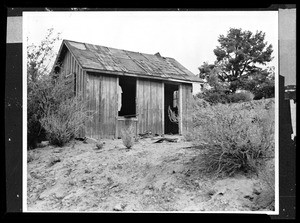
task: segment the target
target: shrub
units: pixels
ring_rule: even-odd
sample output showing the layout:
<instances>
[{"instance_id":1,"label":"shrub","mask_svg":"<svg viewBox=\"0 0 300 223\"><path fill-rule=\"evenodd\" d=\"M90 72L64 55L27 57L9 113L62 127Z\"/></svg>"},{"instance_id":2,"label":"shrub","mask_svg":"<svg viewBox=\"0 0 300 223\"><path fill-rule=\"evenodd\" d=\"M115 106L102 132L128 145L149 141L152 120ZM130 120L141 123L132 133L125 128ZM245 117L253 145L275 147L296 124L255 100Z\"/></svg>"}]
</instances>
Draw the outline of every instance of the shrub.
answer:
<instances>
[{"instance_id":1,"label":"shrub","mask_svg":"<svg viewBox=\"0 0 300 223\"><path fill-rule=\"evenodd\" d=\"M275 94L275 86L273 85L269 85L265 84L263 85L258 88L254 90L254 94L255 94L254 100L259 100L263 98L274 98Z\"/></svg>"},{"instance_id":2,"label":"shrub","mask_svg":"<svg viewBox=\"0 0 300 223\"><path fill-rule=\"evenodd\" d=\"M254 96L251 92L247 91L243 91L245 92L240 92L229 95L228 96L230 102L232 103L245 102L253 100Z\"/></svg>"},{"instance_id":3,"label":"shrub","mask_svg":"<svg viewBox=\"0 0 300 223\"><path fill-rule=\"evenodd\" d=\"M51 84L49 76L44 76L34 82L28 80L27 91L28 91L27 100L27 135L28 149L32 149L36 148L38 142L46 139L45 129L41 126L40 119L44 116L48 100L48 96L51 89Z\"/></svg>"},{"instance_id":4,"label":"shrub","mask_svg":"<svg viewBox=\"0 0 300 223\"><path fill-rule=\"evenodd\" d=\"M43 139L47 139L53 145L62 146L76 136L79 130L83 128L85 122L91 118L93 114L87 111L86 103L81 100L81 95L75 96L73 89L70 85L70 80L63 75L57 76L50 74L42 76L34 82L30 81L28 83L28 127L27 125L29 147L35 147L40 138L42 132Z\"/></svg>"},{"instance_id":5,"label":"shrub","mask_svg":"<svg viewBox=\"0 0 300 223\"><path fill-rule=\"evenodd\" d=\"M134 129L131 125L130 127L121 130L121 136L124 146L128 149L129 149L133 146L134 142L134 138L135 134Z\"/></svg>"},{"instance_id":6,"label":"shrub","mask_svg":"<svg viewBox=\"0 0 300 223\"><path fill-rule=\"evenodd\" d=\"M229 103L230 101L228 94L225 91L207 90L206 91L197 95L197 97L206 101L212 104L223 103L221 104Z\"/></svg>"},{"instance_id":7,"label":"shrub","mask_svg":"<svg viewBox=\"0 0 300 223\"><path fill-rule=\"evenodd\" d=\"M252 172L256 172L262 159L273 154L274 146L274 109L265 110L264 105L256 106L252 109L245 109L245 103L239 104L219 104L212 106L201 107L196 101L194 108L193 121L194 125L192 130L194 135L194 142L199 148L203 148L202 161L200 165L208 172L216 174L217 176L226 175L233 175L239 171Z\"/></svg>"},{"instance_id":8,"label":"shrub","mask_svg":"<svg viewBox=\"0 0 300 223\"><path fill-rule=\"evenodd\" d=\"M49 109L47 113L41 120L41 124L46 131L46 136L49 141L52 145L62 146L68 142L75 137L80 130L84 127L86 121L88 121L91 116L86 109L86 106L84 102L80 101L76 96L72 98L68 99L59 104L57 108L53 109Z\"/></svg>"}]
</instances>

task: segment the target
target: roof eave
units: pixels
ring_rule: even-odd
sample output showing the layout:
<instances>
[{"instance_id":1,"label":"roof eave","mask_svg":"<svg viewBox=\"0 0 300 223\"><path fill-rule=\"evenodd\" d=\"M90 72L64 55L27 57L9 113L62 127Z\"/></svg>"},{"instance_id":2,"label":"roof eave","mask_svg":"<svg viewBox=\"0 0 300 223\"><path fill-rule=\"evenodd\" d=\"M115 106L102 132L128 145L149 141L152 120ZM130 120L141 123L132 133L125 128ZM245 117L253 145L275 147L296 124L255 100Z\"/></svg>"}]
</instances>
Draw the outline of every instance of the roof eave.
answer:
<instances>
[{"instance_id":1,"label":"roof eave","mask_svg":"<svg viewBox=\"0 0 300 223\"><path fill-rule=\"evenodd\" d=\"M140 78L152 79L165 81L169 81L185 83L203 83L203 81L201 80L185 80L173 78L166 78L158 76L153 76L138 74L133 73L116 71L112 71L96 69L85 67L83 67L83 70L89 72L94 72L98 73L109 74L119 76L128 76Z\"/></svg>"}]
</instances>

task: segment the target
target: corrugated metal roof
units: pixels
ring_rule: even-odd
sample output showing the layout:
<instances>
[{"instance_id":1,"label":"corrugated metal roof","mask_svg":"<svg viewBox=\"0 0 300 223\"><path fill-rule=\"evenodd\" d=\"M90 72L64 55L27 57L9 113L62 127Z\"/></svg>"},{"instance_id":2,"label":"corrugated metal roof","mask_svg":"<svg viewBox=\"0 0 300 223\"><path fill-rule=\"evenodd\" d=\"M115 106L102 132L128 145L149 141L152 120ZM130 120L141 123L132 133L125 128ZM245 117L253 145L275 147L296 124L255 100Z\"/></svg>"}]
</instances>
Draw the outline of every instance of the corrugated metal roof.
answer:
<instances>
[{"instance_id":1,"label":"corrugated metal roof","mask_svg":"<svg viewBox=\"0 0 300 223\"><path fill-rule=\"evenodd\" d=\"M155 55L148 54L118 49L96 45L86 43L82 43L68 40L64 40L62 44L66 44L67 47L77 59L82 67L88 69L92 69L102 71L116 72L117 73L122 72L124 75L129 74L140 75L145 77L153 78L157 77L167 79L174 79L192 82L202 82L202 80L200 79L174 59L167 57L161 57L159 53Z\"/></svg>"}]
</instances>

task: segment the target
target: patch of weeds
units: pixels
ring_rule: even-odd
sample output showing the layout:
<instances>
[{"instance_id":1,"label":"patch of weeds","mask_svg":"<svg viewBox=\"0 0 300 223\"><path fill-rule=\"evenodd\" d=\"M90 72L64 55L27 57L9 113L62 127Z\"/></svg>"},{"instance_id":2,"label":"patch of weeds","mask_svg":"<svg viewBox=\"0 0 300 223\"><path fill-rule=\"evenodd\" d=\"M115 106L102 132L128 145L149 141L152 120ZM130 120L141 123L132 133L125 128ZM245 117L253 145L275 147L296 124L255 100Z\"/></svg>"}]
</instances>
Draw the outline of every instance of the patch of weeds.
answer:
<instances>
[{"instance_id":1,"label":"patch of weeds","mask_svg":"<svg viewBox=\"0 0 300 223\"><path fill-rule=\"evenodd\" d=\"M274 108L266 110L264 104L255 106L249 110L244 108L244 104L234 103L236 104L219 104L212 106L199 106L195 103L193 114L193 127L191 133L194 137L194 145L204 145L202 151L202 159L198 164L204 169L206 173L211 173L219 177L228 176L232 176L240 172L249 173L257 173L260 160L266 157L274 156L274 121Z\"/></svg>"}]
</instances>

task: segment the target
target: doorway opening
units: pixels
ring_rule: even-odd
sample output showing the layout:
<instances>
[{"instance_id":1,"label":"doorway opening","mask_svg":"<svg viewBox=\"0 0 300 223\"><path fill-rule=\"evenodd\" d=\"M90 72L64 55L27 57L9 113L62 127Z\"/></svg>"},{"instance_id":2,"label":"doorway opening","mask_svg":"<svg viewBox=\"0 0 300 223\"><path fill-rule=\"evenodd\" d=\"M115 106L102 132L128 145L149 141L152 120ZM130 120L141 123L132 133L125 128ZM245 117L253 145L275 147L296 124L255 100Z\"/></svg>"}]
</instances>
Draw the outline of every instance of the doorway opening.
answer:
<instances>
[{"instance_id":1,"label":"doorway opening","mask_svg":"<svg viewBox=\"0 0 300 223\"><path fill-rule=\"evenodd\" d=\"M136 117L136 78L125 76L127 77L119 77L118 96L118 116L122 116L126 118L135 117Z\"/></svg>"},{"instance_id":2,"label":"doorway opening","mask_svg":"<svg viewBox=\"0 0 300 223\"><path fill-rule=\"evenodd\" d=\"M179 132L178 114L179 104L179 85L171 84L165 84L164 87L164 104L165 128L164 130L165 134L178 134Z\"/></svg>"}]
</instances>

